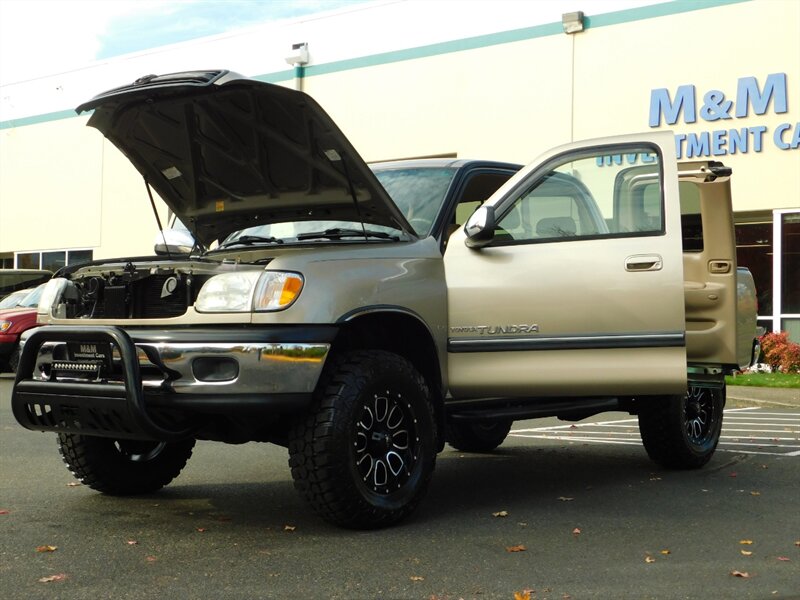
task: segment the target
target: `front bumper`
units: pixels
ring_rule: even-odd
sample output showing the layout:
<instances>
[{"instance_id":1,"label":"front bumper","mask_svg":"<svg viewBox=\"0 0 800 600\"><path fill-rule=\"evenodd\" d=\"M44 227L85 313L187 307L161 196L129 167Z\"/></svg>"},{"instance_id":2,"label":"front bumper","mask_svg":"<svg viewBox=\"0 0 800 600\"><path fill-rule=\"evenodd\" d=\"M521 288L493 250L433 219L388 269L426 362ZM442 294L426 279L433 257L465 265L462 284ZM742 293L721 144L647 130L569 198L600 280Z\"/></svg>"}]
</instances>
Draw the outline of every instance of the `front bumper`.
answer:
<instances>
[{"instance_id":1,"label":"front bumper","mask_svg":"<svg viewBox=\"0 0 800 600\"><path fill-rule=\"evenodd\" d=\"M124 330L118 327L96 326L83 327L49 326L35 330L25 342L12 395L12 408L17 421L27 429L134 439L173 440L189 436L193 427L191 417L200 413L231 415L252 412L282 414L303 409L310 400L337 329L332 326L257 328L214 328L162 330ZM92 349L107 348L96 356L75 355L73 348L82 344Z\"/></svg>"},{"instance_id":2,"label":"front bumper","mask_svg":"<svg viewBox=\"0 0 800 600\"><path fill-rule=\"evenodd\" d=\"M0 337L0 359L7 359L12 353L16 345L16 340L8 341L5 336Z\"/></svg>"}]
</instances>

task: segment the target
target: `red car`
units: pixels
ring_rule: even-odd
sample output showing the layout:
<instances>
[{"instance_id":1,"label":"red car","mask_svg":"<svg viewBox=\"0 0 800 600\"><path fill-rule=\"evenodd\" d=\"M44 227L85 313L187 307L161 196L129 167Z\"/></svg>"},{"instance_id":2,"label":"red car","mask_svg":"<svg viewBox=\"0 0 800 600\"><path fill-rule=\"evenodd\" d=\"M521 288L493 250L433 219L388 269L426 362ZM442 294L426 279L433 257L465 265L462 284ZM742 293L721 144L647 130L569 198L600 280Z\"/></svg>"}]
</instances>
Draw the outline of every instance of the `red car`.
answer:
<instances>
[{"instance_id":1,"label":"red car","mask_svg":"<svg viewBox=\"0 0 800 600\"><path fill-rule=\"evenodd\" d=\"M45 284L41 284L29 293L14 307L0 310L0 372L8 371L15 372L19 359L19 343L20 335L25 331L37 326L37 307Z\"/></svg>"}]
</instances>

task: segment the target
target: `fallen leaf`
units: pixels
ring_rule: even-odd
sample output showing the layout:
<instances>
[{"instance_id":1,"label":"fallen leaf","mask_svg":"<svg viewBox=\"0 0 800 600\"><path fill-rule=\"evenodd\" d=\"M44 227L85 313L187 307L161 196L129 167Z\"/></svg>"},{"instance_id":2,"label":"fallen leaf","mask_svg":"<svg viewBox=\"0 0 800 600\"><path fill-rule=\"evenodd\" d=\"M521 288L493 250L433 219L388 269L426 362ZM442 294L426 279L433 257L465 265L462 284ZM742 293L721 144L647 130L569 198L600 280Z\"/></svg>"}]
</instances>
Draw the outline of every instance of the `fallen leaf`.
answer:
<instances>
[{"instance_id":1,"label":"fallen leaf","mask_svg":"<svg viewBox=\"0 0 800 600\"><path fill-rule=\"evenodd\" d=\"M57 546L49 545L43 545L36 547L36 552L41 553L54 552L57 550Z\"/></svg>"},{"instance_id":2,"label":"fallen leaf","mask_svg":"<svg viewBox=\"0 0 800 600\"><path fill-rule=\"evenodd\" d=\"M660 551L660 554L665 555L670 555L671 553L672 552L668 549L664 549Z\"/></svg>"},{"instance_id":3,"label":"fallen leaf","mask_svg":"<svg viewBox=\"0 0 800 600\"><path fill-rule=\"evenodd\" d=\"M284 526L283 530L286 532L293 532L296 530L296 526L290 525L284 525Z\"/></svg>"},{"instance_id":4,"label":"fallen leaf","mask_svg":"<svg viewBox=\"0 0 800 600\"><path fill-rule=\"evenodd\" d=\"M138 545L138 541L134 540L129 540L125 543L128 545L132 545L130 546L137 545Z\"/></svg>"},{"instance_id":5,"label":"fallen leaf","mask_svg":"<svg viewBox=\"0 0 800 600\"><path fill-rule=\"evenodd\" d=\"M67 579L67 575L63 573L53 575L40 578L38 581L42 583L47 583L57 581L62 581Z\"/></svg>"},{"instance_id":6,"label":"fallen leaf","mask_svg":"<svg viewBox=\"0 0 800 600\"><path fill-rule=\"evenodd\" d=\"M578 428L577 425L572 424L574 425L570 425L569 429L576 429Z\"/></svg>"},{"instance_id":7,"label":"fallen leaf","mask_svg":"<svg viewBox=\"0 0 800 600\"><path fill-rule=\"evenodd\" d=\"M514 546L506 547L506 551L510 553L523 552L527 550L527 549L524 545L520 544Z\"/></svg>"},{"instance_id":8,"label":"fallen leaf","mask_svg":"<svg viewBox=\"0 0 800 600\"><path fill-rule=\"evenodd\" d=\"M158 560L156 556L147 556L146 559L147 562L153 563L157 561Z\"/></svg>"},{"instance_id":9,"label":"fallen leaf","mask_svg":"<svg viewBox=\"0 0 800 600\"><path fill-rule=\"evenodd\" d=\"M572 497L567 497L561 496L556 499L563 502L573 501L575 499Z\"/></svg>"},{"instance_id":10,"label":"fallen leaf","mask_svg":"<svg viewBox=\"0 0 800 600\"><path fill-rule=\"evenodd\" d=\"M751 491L750 494L752 496L760 496L761 494L760 492L756 491Z\"/></svg>"},{"instance_id":11,"label":"fallen leaf","mask_svg":"<svg viewBox=\"0 0 800 600\"><path fill-rule=\"evenodd\" d=\"M745 556L750 556L754 553L752 551L742 550L740 550L740 553Z\"/></svg>"},{"instance_id":12,"label":"fallen leaf","mask_svg":"<svg viewBox=\"0 0 800 600\"><path fill-rule=\"evenodd\" d=\"M742 545L752 545L753 543L753 541L752 540L744 539L742 540L740 540L739 544Z\"/></svg>"},{"instance_id":13,"label":"fallen leaf","mask_svg":"<svg viewBox=\"0 0 800 600\"><path fill-rule=\"evenodd\" d=\"M207 528L200 527L195 530L200 533L203 533L207 531Z\"/></svg>"},{"instance_id":14,"label":"fallen leaf","mask_svg":"<svg viewBox=\"0 0 800 600\"><path fill-rule=\"evenodd\" d=\"M737 473L735 472L731 472L729 475L729 477L733 477L733 478L737 477Z\"/></svg>"},{"instance_id":15,"label":"fallen leaf","mask_svg":"<svg viewBox=\"0 0 800 600\"><path fill-rule=\"evenodd\" d=\"M10 511L6 509L0 509L0 515L6 515L10 513Z\"/></svg>"},{"instance_id":16,"label":"fallen leaf","mask_svg":"<svg viewBox=\"0 0 800 600\"><path fill-rule=\"evenodd\" d=\"M423 581L424 579L424 577L420 576L412 576L411 575L410 580L416 582Z\"/></svg>"},{"instance_id":17,"label":"fallen leaf","mask_svg":"<svg viewBox=\"0 0 800 600\"><path fill-rule=\"evenodd\" d=\"M577 528L577 527L573 529L572 534L575 535L579 535L582 533L580 528Z\"/></svg>"},{"instance_id":18,"label":"fallen leaf","mask_svg":"<svg viewBox=\"0 0 800 600\"><path fill-rule=\"evenodd\" d=\"M496 517L503 518L508 516L508 512L504 510L501 511L492 513L493 516Z\"/></svg>"},{"instance_id":19,"label":"fallen leaf","mask_svg":"<svg viewBox=\"0 0 800 600\"><path fill-rule=\"evenodd\" d=\"M644 560L645 560L646 563L652 563L656 562L656 560L653 556L649 555L647 555Z\"/></svg>"},{"instance_id":20,"label":"fallen leaf","mask_svg":"<svg viewBox=\"0 0 800 600\"><path fill-rule=\"evenodd\" d=\"M794 542L794 545L798 547L800 547L800 540L798 540Z\"/></svg>"},{"instance_id":21,"label":"fallen leaf","mask_svg":"<svg viewBox=\"0 0 800 600\"><path fill-rule=\"evenodd\" d=\"M518 592L514 592L514 600L530 600L531 596L531 590L523 590Z\"/></svg>"},{"instance_id":22,"label":"fallen leaf","mask_svg":"<svg viewBox=\"0 0 800 600\"><path fill-rule=\"evenodd\" d=\"M779 556L778 555L777 560L782 561L790 561L791 559L787 557L783 556Z\"/></svg>"},{"instance_id":23,"label":"fallen leaf","mask_svg":"<svg viewBox=\"0 0 800 600\"><path fill-rule=\"evenodd\" d=\"M66 487L78 487L82 486L82 483L80 482L70 482L66 484Z\"/></svg>"},{"instance_id":24,"label":"fallen leaf","mask_svg":"<svg viewBox=\"0 0 800 600\"><path fill-rule=\"evenodd\" d=\"M736 570L730 571L730 575L741 578L751 578L751 575L747 572L743 572Z\"/></svg>"}]
</instances>

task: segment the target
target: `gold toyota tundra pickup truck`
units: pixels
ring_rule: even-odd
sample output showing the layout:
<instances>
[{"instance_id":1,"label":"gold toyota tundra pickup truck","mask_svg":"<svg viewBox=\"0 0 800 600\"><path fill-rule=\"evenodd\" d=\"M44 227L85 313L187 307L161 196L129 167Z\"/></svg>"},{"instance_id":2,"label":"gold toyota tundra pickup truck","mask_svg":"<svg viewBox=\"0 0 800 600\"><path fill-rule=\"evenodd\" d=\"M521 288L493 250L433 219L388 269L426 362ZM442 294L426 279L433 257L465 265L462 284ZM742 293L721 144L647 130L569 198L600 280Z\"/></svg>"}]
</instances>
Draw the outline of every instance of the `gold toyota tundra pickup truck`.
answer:
<instances>
[{"instance_id":1,"label":"gold toyota tundra pickup truck","mask_svg":"<svg viewBox=\"0 0 800 600\"><path fill-rule=\"evenodd\" d=\"M94 112L89 121L123 152L191 233L190 246L171 243L166 230L157 256L100 261L60 271L47 285L37 312L41 323L24 344L12 398L15 419L29 429L56 433L64 462L83 483L105 494L143 494L163 487L181 472L197 439L227 442L261 441L286 445L295 486L322 517L346 527L378 527L401 520L419 504L446 441L462 451L488 451L502 443L515 419L551 416L575 421L611 409L637 414L645 450L658 464L676 468L698 468L710 459L718 443L725 400L724 373L750 365L755 346L755 294L748 272L737 273L728 168L713 162L677 163L671 133L632 135L574 143L554 149L526 167L481 161L433 160L366 165L327 114L306 94L221 71L199 71L149 77L99 95L77 109Z\"/></svg>"}]
</instances>

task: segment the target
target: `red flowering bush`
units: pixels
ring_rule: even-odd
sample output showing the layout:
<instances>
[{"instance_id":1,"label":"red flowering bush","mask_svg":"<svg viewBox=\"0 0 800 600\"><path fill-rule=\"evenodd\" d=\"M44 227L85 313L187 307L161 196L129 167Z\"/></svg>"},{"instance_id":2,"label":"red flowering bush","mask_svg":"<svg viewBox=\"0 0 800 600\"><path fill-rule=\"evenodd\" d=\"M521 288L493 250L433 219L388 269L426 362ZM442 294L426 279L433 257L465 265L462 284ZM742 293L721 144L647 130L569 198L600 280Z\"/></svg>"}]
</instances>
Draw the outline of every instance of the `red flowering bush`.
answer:
<instances>
[{"instance_id":1,"label":"red flowering bush","mask_svg":"<svg viewBox=\"0 0 800 600\"><path fill-rule=\"evenodd\" d=\"M800 373L800 344L794 343L789 340L788 333L784 331L779 333L772 332L764 334L760 339L763 361L768 364L773 372L796 373Z\"/></svg>"}]
</instances>

